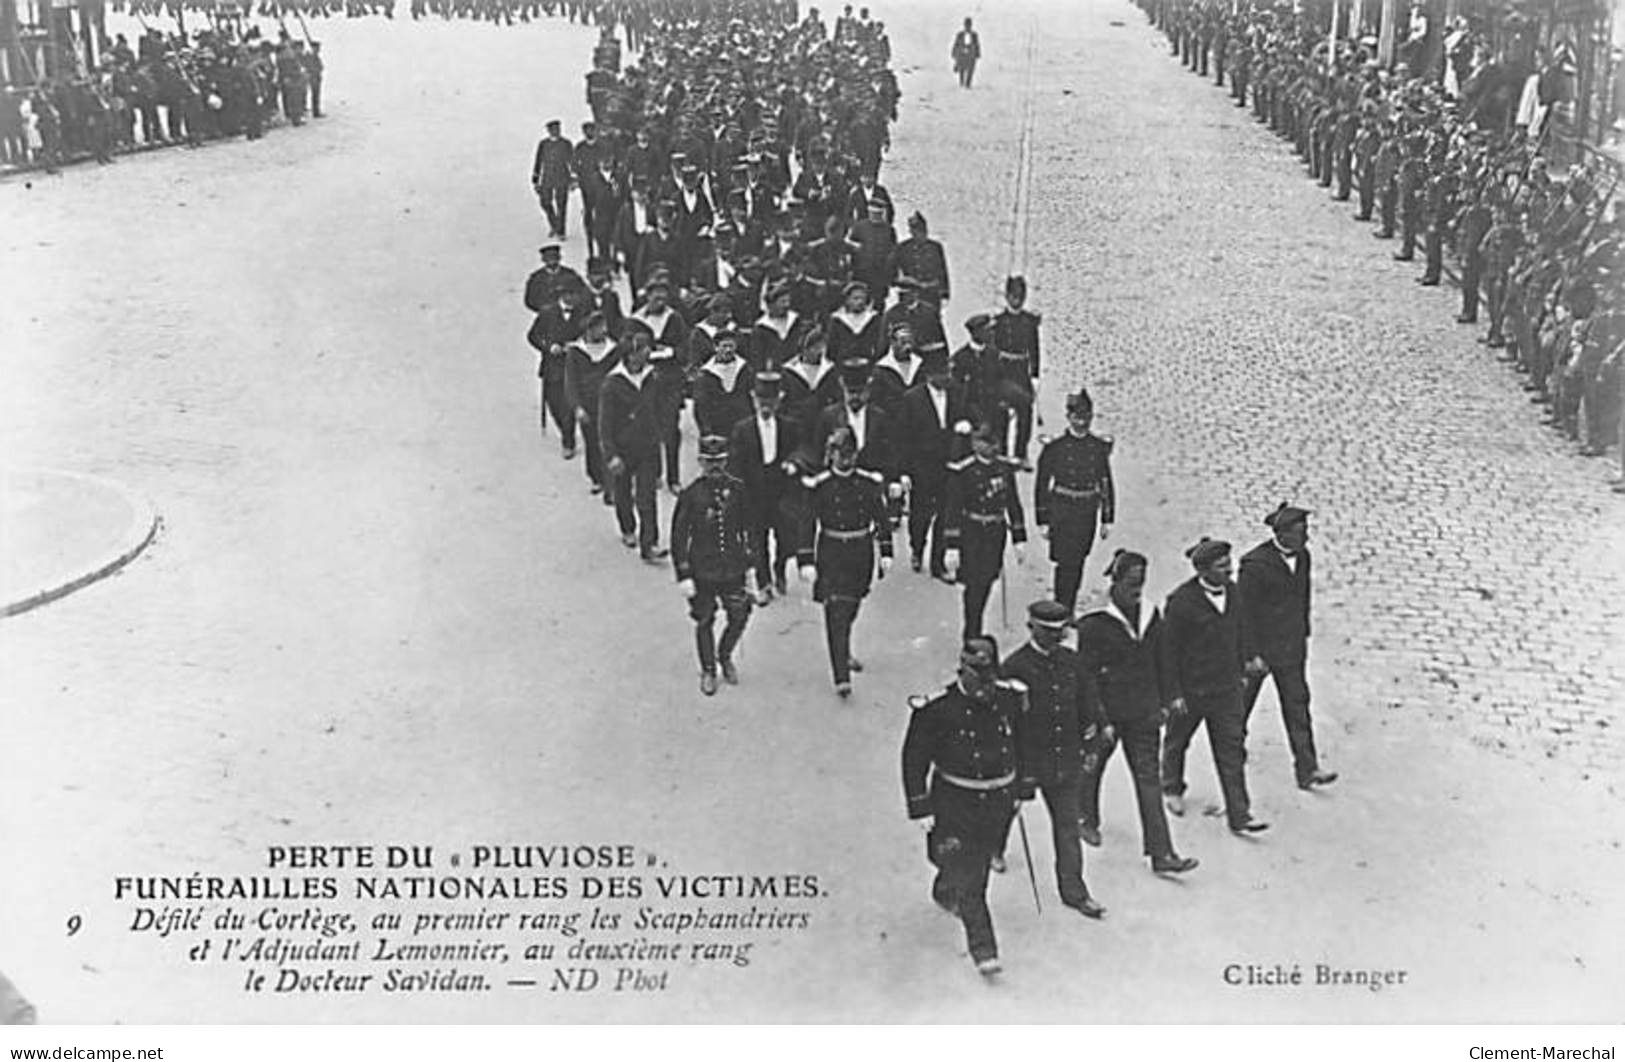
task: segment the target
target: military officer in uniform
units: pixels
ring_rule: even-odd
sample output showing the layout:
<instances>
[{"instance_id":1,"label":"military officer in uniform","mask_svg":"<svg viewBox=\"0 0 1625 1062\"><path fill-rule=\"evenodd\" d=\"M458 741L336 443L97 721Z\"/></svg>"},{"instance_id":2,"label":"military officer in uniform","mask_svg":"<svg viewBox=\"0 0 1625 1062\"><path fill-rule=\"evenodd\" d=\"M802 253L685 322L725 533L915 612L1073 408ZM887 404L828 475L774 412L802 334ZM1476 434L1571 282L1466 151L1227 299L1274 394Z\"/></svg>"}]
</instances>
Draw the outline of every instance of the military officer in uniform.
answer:
<instances>
[{"instance_id":1,"label":"military officer in uniform","mask_svg":"<svg viewBox=\"0 0 1625 1062\"><path fill-rule=\"evenodd\" d=\"M1264 519L1274 536L1248 552L1241 560L1238 581L1244 621L1275 685L1294 762L1294 770L1299 787L1306 790L1334 783L1338 774L1321 769L1313 737L1306 663L1310 632L1311 558L1307 548L1309 511L1284 503ZM1244 694L1245 717L1249 718L1262 688L1264 672L1250 674Z\"/></svg>"},{"instance_id":2,"label":"military officer in uniform","mask_svg":"<svg viewBox=\"0 0 1625 1062\"><path fill-rule=\"evenodd\" d=\"M858 444L851 428L842 426L829 435L825 458L828 468L802 481L809 494L807 523L798 557L801 578L813 583L813 599L824 606L827 645L836 691L843 699L851 695L851 673L862 670L862 664L850 655L851 634L862 600L868 595L876 570L876 542L879 548L878 571L882 579L890 569L893 553L892 532L880 473L858 467Z\"/></svg>"},{"instance_id":3,"label":"military officer in uniform","mask_svg":"<svg viewBox=\"0 0 1625 1062\"><path fill-rule=\"evenodd\" d=\"M1239 835L1264 831L1268 824L1252 819L1245 777L1245 721L1242 699L1244 675L1262 674L1266 664L1255 654L1231 573L1231 544L1206 537L1186 551L1196 574L1170 594L1163 614L1170 716L1165 735L1162 760L1162 786L1170 813L1184 815L1184 771L1187 748L1197 729L1205 723L1231 831Z\"/></svg>"},{"instance_id":4,"label":"military officer in uniform","mask_svg":"<svg viewBox=\"0 0 1625 1062\"><path fill-rule=\"evenodd\" d=\"M1099 804L1101 778L1112 753L1121 742L1134 780L1145 855L1150 858L1155 874L1184 873L1197 867L1197 859L1179 856L1173 846L1160 792L1160 737L1167 704L1164 694L1161 615L1158 609L1142 599L1148 561L1142 554L1119 549L1106 572L1111 582L1107 603L1077 620L1079 671L1085 715L1108 720L1094 746L1096 757L1084 780L1080 833L1091 846L1101 844Z\"/></svg>"},{"instance_id":5,"label":"military officer in uniform","mask_svg":"<svg viewBox=\"0 0 1625 1062\"><path fill-rule=\"evenodd\" d=\"M997 404L1015 417L1016 435L1012 452L1024 470L1031 470L1028 457L1036 399L1036 383L1041 371L1039 339L1041 316L1025 308L1027 286L1024 277L1012 276L1007 279L1005 291L1006 308L993 317L993 345L997 352L995 383ZM1007 422L1001 419L998 425L1001 447L1007 443Z\"/></svg>"},{"instance_id":6,"label":"military officer in uniform","mask_svg":"<svg viewBox=\"0 0 1625 1062\"><path fill-rule=\"evenodd\" d=\"M1106 910L1092 899L1083 877L1083 858L1078 829L1085 753L1085 733L1106 726L1106 719L1086 717L1081 711L1077 653L1064 644L1072 610L1058 602L1044 599L1028 606L1029 642L1006 657L1002 675L1021 684L1028 696L1021 728L1021 758L1045 802L1051 821L1057 884L1063 905L1093 919L1101 918Z\"/></svg>"},{"instance_id":7,"label":"military officer in uniform","mask_svg":"<svg viewBox=\"0 0 1625 1062\"><path fill-rule=\"evenodd\" d=\"M945 567L951 573L957 571L958 580L963 586L963 637L967 639L982 634L985 608L993 585L1001 576L1007 536L1014 543L1018 565L1023 562L1026 537L1025 519L1016 484L1014 461L998 454L994 426L985 418L973 427L970 438L972 454L950 464L944 499Z\"/></svg>"},{"instance_id":8,"label":"military officer in uniform","mask_svg":"<svg viewBox=\"0 0 1625 1062\"><path fill-rule=\"evenodd\" d=\"M934 902L961 920L971 961L985 977L1001 972L996 937L986 899L989 866L1007 832L1019 799L1031 797L1035 783L1023 772L1020 760L1023 691L1014 683L999 680L998 647L990 636L968 639L961 650L957 682L912 711L904 740L901 761L908 816L926 827L928 859L938 870L931 889Z\"/></svg>"},{"instance_id":9,"label":"military officer in uniform","mask_svg":"<svg viewBox=\"0 0 1625 1062\"><path fill-rule=\"evenodd\" d=\"M1085 389L1067 396L1067 431L1044 446L1040 454L1034 488L1035 521L1049 541L1050 558L1054 565L1054 598L1069 609L1075 608L1083 567L1097 534L1105 541L1115 517L1115 492L1110 465L1112 441L1090 432L1093 411L1092 400Z\"/></svg>"},{"instance_id":10,"label":"military officer in uniform","mask_svg":"<svg viewBox=\"0 0 1625 1062\"><path fill-rule=\"evenodd\" d=\"M680 590L689 603L690 614L695 623L703 695L716 694L719 668L724 681L733 686L739 681L732 654L743 636L751 609L744 581L752 556L745 511L745 486L727 472L729 453L728 440L717 436L704 436L699 443L700 475L680 492L674 508L670 531L671 554ZM719 602L727 621L719 644L713 623Z\"/></svg>"}]
</instances>

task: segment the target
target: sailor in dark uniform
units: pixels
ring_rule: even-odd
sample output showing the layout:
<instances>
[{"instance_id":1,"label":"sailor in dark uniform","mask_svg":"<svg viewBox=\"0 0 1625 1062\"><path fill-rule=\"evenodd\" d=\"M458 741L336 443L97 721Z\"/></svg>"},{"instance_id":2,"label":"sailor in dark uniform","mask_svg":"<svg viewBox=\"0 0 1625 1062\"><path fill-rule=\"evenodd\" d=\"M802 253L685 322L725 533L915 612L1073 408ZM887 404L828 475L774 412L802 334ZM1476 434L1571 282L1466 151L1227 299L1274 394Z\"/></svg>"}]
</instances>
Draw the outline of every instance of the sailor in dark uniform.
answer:
<instances>
[{"instance_id":1,"label":"sailor in dark uniform","mask_svg":"<svg viewBox=\"0 0 1625 1062\"><path fill-rule=\"evenodd\" d=\"M1049 554L1054 566L1054 598L1069 609L1075 608L1084 565L1098 532L1101 539L1106 539L1115 516L1115 496L1110 464L1112 441L1090 432L1093 409L1088 391L1080 390L1066 398L1068 431L1045 445L1039 457L1034 488L1035 521L1049 540Z\"/></svg>"},{"instance_id":2,"label":"sailor in dark uniform","mask_svg":"<svg viewBox=\"0 0 1625 1062\"><path fill-rule=\"evenodd\" d=\"M1014 462L997 454L994 428L984 419L971 432L972 455L950 463L944 503L944 523L947 546L946 567L964 587L963 637L967 639L982 633L984 611L992 587L1001 575L1007 534L1015 546L1018 565L1023 562L1026 533L1024 515L1016 485Z\"/></svg>"},{"instance_id":3,"label":"sailor in dark uniform","mask_svg":"<svg viewBox=\"0 0 1625 1062\"><path fill-rule=\"evenodd\" d=\"M751 608L744 581L752 557L746 520L744 484L727 473L728 440L715 436L704 436L698 445L701 475L680 492L673 511L670 535L672 558L680 590L689 603L690 614L696 625L696 641L701 669L701 691L708 696L716 693L719 666L723 680L732 685L739 682L732 655L744 633ZM719 602L728 619L719 644L715 637L714 618Z\"/></svg>"},{"instance_id":4,"label":"sailor in dark uniform","mask_svg":"<svg viewBox=\"0 0 1625 1062\"><path fill-rule=\"evenodd\" d=\"M936 697L922 702L911 714L902 749L902 773L908 816L926 827L928 859L938 870L931 889L934 902L961 920L971 961L985 977L1000 973L997 942L986 897L990 864L1004 839L1020 799L1030 799L1035 783L1022 769L1020 733L1025 695L1019 682L999 679L998 648L992 637L982 636L967 640L960 654L958 681Z\"/></svg>"},{"instance_id":5,"label":"sailor in dark uniform","mask_svg":"<svg viewBox=\"0 0 1625 1062\"><path fill-rule=\"evenodd\" d=\"M1160 730L1167 711L1160 610L1142 599L1147 562L1142 554L1118 549L1107 572L1111 585L1107 604L1077 620L1080 683L1086 716L1108 720L1093 746L1094 760L1084 779L1080 834L1091 846L1101 844L1099 803L1102 774L1119 741L1123 746L1134 783L1141 824L1144 854L1151 859L1154 873L1184 873L1197 867L1198 860L1179 856L1174 848L1160 795Z\"/></svg>"},{"instance_id":6,"label":"sailor in dark uniform","mask_svg":"<svg viewBox=\"0 0 1625 1062\"><path fill-rule=\"evenodd\" d=\"M1226 542L1205 537L1186 552L1197 574L1170 594L1166 604L1164 626L1170 713L1162 753L1162 783L1169 812L1184 815L1186 751L1197 729L1205 723L1230 828L1237 835L1260 832L1268 825L1252 818L1245 777L1245 714L1242 698L1244 675L1262 674L1266 665L1255 653L1231 573L1231 546Z\"/></svg>"},{"instance_id":7,"label":"sailor in dark uniform","mask_svg":"<svg viewBox=\"0 0 1625 1062\"><path fill-rule=\"evenodd\" d=\"M851 632L863 598L867 596L876 570L876 541L879 546L879 575L883 579L892 564L892 531L886 508L881 474L857 467L858 447L851 429L843 426L829 436L826 453L827 469L803 480L810 495L808 518L798 559L802 581L813 581L813 599L824 606L826 637L836 691L843 698L851 695L851 674L863 667L850 653Z\"/></svg>"}]
</instances>

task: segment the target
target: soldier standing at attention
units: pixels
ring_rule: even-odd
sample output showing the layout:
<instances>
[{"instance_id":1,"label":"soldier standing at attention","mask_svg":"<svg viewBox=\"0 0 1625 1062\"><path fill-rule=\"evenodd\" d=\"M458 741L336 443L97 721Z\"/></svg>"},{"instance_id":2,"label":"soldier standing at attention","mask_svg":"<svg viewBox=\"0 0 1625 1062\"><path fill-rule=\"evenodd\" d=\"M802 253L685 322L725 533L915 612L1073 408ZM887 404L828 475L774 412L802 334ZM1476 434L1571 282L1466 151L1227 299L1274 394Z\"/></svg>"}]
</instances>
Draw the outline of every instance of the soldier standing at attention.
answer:
<instances>
[{"instance_id":1,"label":"soldier standing at attention","mask_svg":"<svg viewBox=\"0 0 1625 1062\"><path fill-rule=\"evenodd\" d=\"M1376 181L1375 158L1380 146L1381 140L1374 118L1367 116L1361 123L1353 144L1354 167L1358 194L1358 210L1355 216L1356 221L1370 221L1373 212L1377 185Z\"/></svg>"},{"instance_id":2,"label":"soldier standing at attention","mask_svg":"<svg viewBox=\"0 0 1625 1062\"><path fill-rule=\"evenodd\" d=\"M851 673L862 670L862 664L850 655L851 634L862 600L869 592L876 569L875 542L879 543L879 577L884 578L893 560L892 532L880 473L857 467L858 444L851 428L843 426L829 434L825 457L827 469L802 481L809 492L810 516L798 558L802 580L813 582L813 600L824 605L826 638L836 691L843 699L851 695Z\"/></svg>"},{"instance_id":3,"label":"soldier standing at attention","mask_svg":"<svg viewBox=\"0 0 1625 1062\"><path fill-rule=\"evenodd\" d=\"M1396 178L1401 230L1401 248L1393 257L1398 261L1410 261L1414 259L1422 212L1422 197L1428 174L1425 158L1425 139L1417 134L1406 143L1406 153Z\"/></svg>"},{"instance_id":4,"label":"soldier standing at attention","mask_svg":"<svg viewBox=\"0 0 1625 1062\"><path fill-rule=\"evenodd\" d=\"M325 63L321 56L321 42L312 42L308 53L304 59L309 88L309 94L312 118L323 118L321 106L323 77L325 69Z\"/></svg>"},{"instance_id":5,"label":"soldier standing at attention","mask_svg":"<svg viewBox=\"0 0 1625 1062\"><path fill-rule=\"evenodd\" d=\"M1334 783L1338 774L1320 769L1313 736L1305 662L1310 634L1311 558L1307 549L1309 512L1284 503L1264 519L1274 537L1251 550L1241 559L1238 584L1245 625L1274 682L1293 757L1298 786L1305 790ZM1244 695L1245 716L1249 719L1262 687L1265 674L1257 672L1249 676Z\"/></svg>"},{"instance_id":6,"label":"soldier standing at attention","mask_svg":"<svg viewBox=\"0 0 1625 1062\"><path fill-rule=\"evenodd\" d=\"M743 484L728 474L728 440L717 436L704 436L699 442L700 475L679 493L672 517L670 540L676 578L696 626L696 642L701 670L700 691L709 697L717 692L719 666L723 680L734 686L740 680L731 656L743 635L752 606L744 584L751 557L745 516ZM720 645L715 638L714 619L719 602L727 618Z\"/></svg>"},{"instance_id":7,"label":"soldier standing at attention","mask_svg":"<svg viewBox=\"0 0 1625 1062\"><path fill-rule=\"evenodd\" d=\"M1134 781L1145 855L1151 859L1153 873L1185 873L1199 865L1196 859L1179 856L1174 850L1160 794L1160 737L1166 706L1163 690L1162 622L1159 610L1142 599L1148 560L1141 554L1118 549L1107 572L1111 582L1107 605L1084 616L1077 622L1081 688L1086 716L1107 719L1097 744L1098 757L1084 780L1080 832L1085 841L1097 847L1101 842L1099 804L1101 777L1118 743L1122 743Z\"/></svg>"},{"instance_id":8,"label":"soldier standing at attention","mask_svg":"<svg viewBox=\"0 0 1625 1062\"><path fill-rule=\"evenodd\" d=\"M1390 129L1381 139L1373 164L1376 187L1380 200L1380 230L1374 235L1380 239L1394 238L1399 191L1398 174L1402 158L1401 152L1402 142L1397 131Z\"/></svg>"},{"instance_id":9,"label":"soldier standing at attention","mask_svg":"<svg viewBox=\"0 0 1625 1062\"><path fill-rule=\"evenodd\" d=\"M565 238L568 197L573 171L573 151L571 143L561 135L562 122L556 119L546 123L546 135L538 144L533 163L531 182L549 224L550 237L556 240Z\"/></svg>"},{"instance_id":10,"label":"soldier standing at attention","mask_svg":"<svg viewBox=\"0 0 1625 1062\"><path fill-rule=\"evenodd\" d=\"M1115 492L1110 465L1112 441L1090 432L1093 412L1091 397L1083 389L1066 398L1067 431L1046 445L1040 454L1034 488L1035 521L1048 540L1050 558L1054 566L1054 598L1071 611L1075 606L1084 566L1098 531L1101 540L1106 540L1115 517Z\"/></svg>"},{"instance_id":11,"label":"soldier standing at attention","mask_svg":"<svg viewBox=\"0 0 1625 1062\"><path fill-rule=\"evenodd\" d=\"M1018 565L1024 560L1025 520L1017 489L1013 461L998 454L993 425L984 418L971 431L971 455L950 463L944 503L945 567L950 574L957 570L959 583L963 584L963 638L968 639L982 634L984 612L992 587L1001 574L1007 534L1015 544Z\"/></svg>"},{"instance_id":12,"label":"soldier standing at attention","mask_svg":"<svg viewBox=\"0 0 1625 1062\"><path fill-rule=\"evenodd\" d=\"M1245 715L1242 703L1243 675L1262 675L1266 665L1253 651L1250 637L1231 577L1231 544L1205 537L1186 552L1197 574L1169 595L1164 616L1170 707L1162 757L1162 786L1170 813L1184 815L1185 757L1191 738L1204 721L1223 796L1230 831L1239 835L1267 830L1267 824L1252 819L1245 777Z\"/></svg>"},{"instance_id":13,"label":"soldier standing at attention","mask_svg":"<svg viewBox=\"0 0 1625 1062\"><path fill-rule=\"evenodd\" d=\"M1001 972L996 937L986 899L989 867L1007 832L1019 799L1030 799L1035 785L1023 771L1020 759L1023 693L1015 683L999 680L998 647L992 637L980 636L966 641L960 653L957 682L912 711L903 744L901 762L908 817L926 827L928 859L938 869L931 890L933 901L961 920L971 960L979 972L988 978Z\"/></svg>"},{"instance_id":14,"label":"soldier standing at attention","mask_svg":"<svg viewBox=\"0 0 1625 1062\"><path fill-rule=\"evenodd\" d=\"M967 89L971 87L976 65L980 57L980 49L979 36L973 28L972 19L967 17L954 39L951 50L951 56L960 87Z\"/></svg>"},{"instance_id":15,"label":"soldier standing at attention","mask_svg":"<svg viewBox=\"0 0 1625 1062\"><path fill-rule=\"evenodd\" d=\"M1044 800L1051 822L1058 891L1063 905L1095 920L1104 916L1106 910L1092 899L1083 877L1083 857L1077 826L1080 814L1086 732L1105 726L1104 718L1086 718L1080 711L1077 654L1063 644L1072 611L1061 603L1047 600L1032 603L1028 609L1029 642L1009 655L1002 670L1005 677L1021 684L1028 696L1021 728L1021 758ZM994 864L994 870L1002 870L1000 857Z\"/></svg>"},{"instance_id":16,"label":"soldier standing at attention","mask_svg":"<svg viewBox=\"0 0 1625 1062\"><path fill-rule=\"evenodd\" d=\"M1023 470L1032 471L1028 456L1036 397L1036 383L1041 369L1039 343L1040 315L1025 308L1027 286L1024 277L1012 276L1007 279L1005 290L1006 308L993 317L993 344L997 351L997 403L1013 412L1016 422L1016 436L1013 453ZM1001 422L998 437L1002 447L1006 442L1007 426Z\"/></svg>"}]
</instances>

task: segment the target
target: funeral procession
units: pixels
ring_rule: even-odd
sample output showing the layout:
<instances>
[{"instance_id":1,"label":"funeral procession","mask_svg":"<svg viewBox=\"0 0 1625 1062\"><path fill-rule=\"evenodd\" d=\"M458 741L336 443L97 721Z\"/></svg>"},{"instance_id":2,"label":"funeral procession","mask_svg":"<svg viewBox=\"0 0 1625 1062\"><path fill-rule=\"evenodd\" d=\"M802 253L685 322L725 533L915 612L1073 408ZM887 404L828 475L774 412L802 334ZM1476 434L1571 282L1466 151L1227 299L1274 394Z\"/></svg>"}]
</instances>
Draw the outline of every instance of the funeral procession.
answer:
<instances>
[{"instance_id":1,"label":"funeral procession","mask_svg":"<svg viewBox=\"0 0 1625 1062\"><path fill-rule=\"evenodd\" d=\"M0 708L0 827L14 856L0 872L0 1022L1616 1022L1622 1015L1625 736L1625 21L1607 0L877 0L0 0L0 192L8 311L0 316ZM266 845L372 841L458 846L542 838L649 850L648 867L804 881L806 895L743 908L755 949L723 971L695 952L599 993L548 993L545 971L427 969L409 1007L363 967L299 965L288 984L357 988L258 992L148 941L106 894L111 875L259 874ZM584 903L587 948L664 948L660 929L636 940Z\"/></svg>"}]
</instances>

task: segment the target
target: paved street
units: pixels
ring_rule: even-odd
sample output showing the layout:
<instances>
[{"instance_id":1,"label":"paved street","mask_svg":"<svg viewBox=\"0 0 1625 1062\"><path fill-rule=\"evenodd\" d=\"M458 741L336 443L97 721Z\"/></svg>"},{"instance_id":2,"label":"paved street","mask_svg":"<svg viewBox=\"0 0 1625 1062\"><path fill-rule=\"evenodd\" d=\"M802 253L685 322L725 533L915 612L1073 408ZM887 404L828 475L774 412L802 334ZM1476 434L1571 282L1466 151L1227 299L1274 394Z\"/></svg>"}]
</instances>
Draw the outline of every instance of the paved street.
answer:
<instances>
[{"instance_id":1,"label":"paved street","mask_svg":"<svg viewBox=\"0 0 1625 1062\"><path fill-rule=\"evenodd\" d=\"M341 20L322 28L331 118L260 141L153 153L0 190L7 314L0 315L0 454L6 462L111 477L151 499L165 526L144 554L113 578L0 624L0 943L0 965L51 1021L511 1020L1618 1021L1625 964L1619 769L1625 765L1625 504L1605 488L1611 464L1574 458L1455 314L1453 289L1428 290L1307 178L1289 150L1179 65L1128 0L974 6L987 56L972 92L956 89L947 56L959 10L922 0L884 4L904 96L885 176L901 215L924 210L954 269L950 327L991 304L1011 263L1025 269L1044 320L1051 427L1064 391L1085 382L1116 445L1121 521L1111 541L1150 553L1150 593L1163 594L1188 575L1181 548L1205 532L1250 545L1284 497L1314 510L1316 735L1340 783L1314 795L1295 790L1272 692L1254 714L1250 768L1265 840L1239 842L1199 809L1218 792L1203 742L1191 754L1193 816L1174 824L1176 843L1203 866L1178 884L1145 871L1124 767L1105 781L1106 847L1089 851L1089 885L1111 913L1096 926L1056 906L1042 807L1027 810L1046 906L1036 915L1017 853L991 893L1008 975L991 990L970 970L957 926L930 906L919 834L905 819L896 758L911 694L947 680L958 638L954 592L899 568L864 606L855 647L868 666L849 705L829 689L819 613L803 588L752 618L738 690L699 696L685 611L670 578L631 561L577 466L537 437L534 365L520 293L543 229L524 179L543 120L578 125L592 33L554 20L527 27ZM109 896L113 874L260 873L269 843L637 843L691 872L814 872L832 889L810 929L762 948L749 968L699 973L674 991L635 999L500 992L481 997L244 997L237 982L126 931ZM1226 987L1225 964L1277 962L1410 970L1405 988L1289 990ZM1008 584L1012 625L1048 577L1037 548ZM1015 202L1025 128L1030 149L1030 209ZM434 80L402 75L433 55Z\"/></svg>"}]
</instances>

